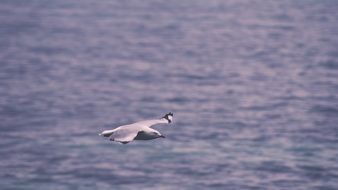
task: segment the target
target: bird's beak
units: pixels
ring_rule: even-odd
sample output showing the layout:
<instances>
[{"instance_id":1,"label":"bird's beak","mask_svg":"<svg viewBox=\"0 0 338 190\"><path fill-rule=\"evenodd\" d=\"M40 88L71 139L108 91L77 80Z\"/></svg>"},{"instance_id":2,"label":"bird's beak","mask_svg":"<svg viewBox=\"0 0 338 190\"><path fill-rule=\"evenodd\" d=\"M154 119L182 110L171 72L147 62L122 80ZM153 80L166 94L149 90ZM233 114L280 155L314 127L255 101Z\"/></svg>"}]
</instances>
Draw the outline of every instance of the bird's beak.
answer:
<instances>
[{"instance_id":1,"label":"bird's beak","mask_svg":"<svg viewBox=\"0 0 338 190\"><path fill-rule=\"evenodd\" d=\"M163 135L158 136L160 137L163 138L167 138Z\"/></svg>"}]
</instances>

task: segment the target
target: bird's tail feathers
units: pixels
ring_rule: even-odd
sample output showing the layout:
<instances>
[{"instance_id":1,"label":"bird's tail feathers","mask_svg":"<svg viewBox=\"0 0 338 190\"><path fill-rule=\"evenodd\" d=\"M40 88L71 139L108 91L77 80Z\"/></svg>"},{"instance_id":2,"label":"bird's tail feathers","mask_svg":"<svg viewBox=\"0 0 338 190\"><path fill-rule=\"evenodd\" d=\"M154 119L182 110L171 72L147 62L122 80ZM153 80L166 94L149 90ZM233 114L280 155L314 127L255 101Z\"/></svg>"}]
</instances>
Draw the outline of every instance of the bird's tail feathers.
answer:
<instances>
[{"instance_id":1,"label":"bird's tail feathers","mask_svg":"<svg viewBox=\"0 0 338 190\"><path fill-rule=\"evenodd\" d=\"M114 132L114 130L106 130L101 133L98 135L105 137L110 137Z\"/></svg>"}]
</instances>

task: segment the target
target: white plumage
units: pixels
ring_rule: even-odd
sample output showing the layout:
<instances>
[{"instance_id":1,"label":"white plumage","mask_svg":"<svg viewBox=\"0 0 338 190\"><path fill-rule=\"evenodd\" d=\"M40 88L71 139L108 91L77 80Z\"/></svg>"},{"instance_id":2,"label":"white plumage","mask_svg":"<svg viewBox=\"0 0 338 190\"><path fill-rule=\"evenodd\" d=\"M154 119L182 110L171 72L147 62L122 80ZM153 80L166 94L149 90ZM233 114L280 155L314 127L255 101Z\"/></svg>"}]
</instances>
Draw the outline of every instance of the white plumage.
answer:
<instances>
[{"instance_id":1,"label":"white plumage","mask_svg":"<svg viewBox=\"0 0 338 190\"><path fill-rule=\"evenodd\" d=\"M155 119L142 121L127 125L120 126L112 130L106 130L99 134L100 135L105 137L109 137L111 141L116 141L125 144L130 142L134 140L150 140L162 137L163 138L165 138L160 132L156 130L151 128L153 126L157 124L168 124L172 122L173 117L173 113L170 112L161 118L159 119Z\"/></svg>"}]
</instances>

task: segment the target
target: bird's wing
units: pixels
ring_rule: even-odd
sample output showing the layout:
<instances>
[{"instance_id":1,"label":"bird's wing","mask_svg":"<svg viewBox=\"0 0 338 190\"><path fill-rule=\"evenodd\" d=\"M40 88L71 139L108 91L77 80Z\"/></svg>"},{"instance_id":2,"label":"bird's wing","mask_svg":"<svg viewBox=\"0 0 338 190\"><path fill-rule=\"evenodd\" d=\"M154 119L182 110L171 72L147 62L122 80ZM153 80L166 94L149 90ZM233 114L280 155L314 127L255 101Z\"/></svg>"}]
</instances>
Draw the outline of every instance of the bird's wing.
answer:
<instances>
[{"instance_id":1,"label":"bird's wing","mask_svg":"<svg viewBox=\"0 0 338 190\"><path fill-rule=\"evenodd\" d=\"M150 127L157 124L168 124L168 121L166 119L162 118L160 119L158 119L146 120L135 123L133 125L137 126Z\"/></svg>"},{"instance_id":2,"label":"bird's wing","mask_svg":"<svg viewBox=\"0 0 338 190\"><path fill-rule=\"evenodd\" d=\"M140 130L135 130L135 128L125 127L127 128L120 128L113 133L110 137L111 140L123 143L127 143L134 140L134 139L137 135L139 131Z\"/></svg>"}]
</instances>

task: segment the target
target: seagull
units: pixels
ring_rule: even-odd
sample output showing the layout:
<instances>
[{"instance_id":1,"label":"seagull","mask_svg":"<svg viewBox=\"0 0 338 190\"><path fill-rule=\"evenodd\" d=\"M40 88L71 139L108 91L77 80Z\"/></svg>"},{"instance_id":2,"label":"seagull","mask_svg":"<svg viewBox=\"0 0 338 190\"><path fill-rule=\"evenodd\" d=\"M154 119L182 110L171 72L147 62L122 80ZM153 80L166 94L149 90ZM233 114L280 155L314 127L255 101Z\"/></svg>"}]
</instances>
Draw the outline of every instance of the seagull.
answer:
<instances>
[{"instance_id":1,"label":"seagull","mask_svg":"<svg viewBox=\"0 0 338 190\"><path fill-rule=\"evenodd\" d=\"M142 121L126 125L123 125L111 130L105 130L101 133L98 135L105 137L109 137L110 141L114 141L119 142L123 144L126 144L134 140L150 140L158 138L166 138L160 132L156 130L151 128L153 126L157 124L168 124L172 122L173 118L173 113L169 112L159 119L155 119L147 120Z\"/></svg>"}]
</instances>

